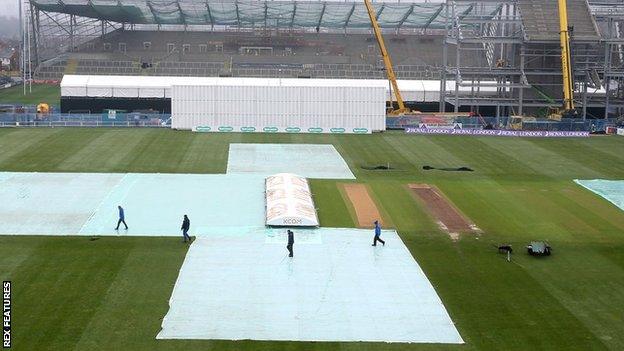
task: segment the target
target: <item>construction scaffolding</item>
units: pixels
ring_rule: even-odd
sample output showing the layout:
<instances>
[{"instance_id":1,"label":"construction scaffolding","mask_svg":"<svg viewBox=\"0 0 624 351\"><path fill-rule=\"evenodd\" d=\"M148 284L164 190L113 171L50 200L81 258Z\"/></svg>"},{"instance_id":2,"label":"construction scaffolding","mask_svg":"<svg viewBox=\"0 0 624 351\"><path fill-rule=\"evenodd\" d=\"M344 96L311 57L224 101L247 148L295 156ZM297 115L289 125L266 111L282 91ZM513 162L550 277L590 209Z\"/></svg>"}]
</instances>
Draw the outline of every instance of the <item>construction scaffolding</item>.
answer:
<instances>
[{"instance_id":1,"label":"construction scaffolding","mask_svg":"<svg viewBox=\"0 0 624 351\"><path fill-rule=\"evenodd\" d=\"M524 63L518 59L523 40L521 19L514 2L475 2L466 10L462 11L455 6L457 2L448 2L445 10L447 14L446 39L444 43L441 88L440 110L444 111L447 103L451 104L457 113L462 106L470 106L474 112L479 113L479 107L496 106L496 116L502 115L501 107L515 107L522 110L522 103L514 97L522 96L524 89L529 87L524 72ZM497 92L494 97L491 93L484 97L480 92L483 87L495 87ZM469 96L460 97L458 93L460 87L469 87L471 92ZM455 82L454 92L446 92L447 81ZM464 64L463 57L479 57L481 60L472 60L470 65ZM449 55L451 47L455 55Z\"/></svg>"},{"instance_id":2,"label":"construction scaffolding","mask_svg":"<svg viewBox=\"0 0 624 351\"><path fill-rule=\"evenodd\" d=\"M624 3L620 0L601 0L598 2L590 3L591 12L598 22L599 30L601 31L604 50L604 67L602 85L605 91L605 98L604 102L605 110L605 118L613 114L619 117L624 114L624 20Z\"/></svg>"},{"instance_id":3,"label":"construction scaffolding","mask_svg":"<svg viewBox=\"0 0 624 351\"><path fill-rule=\"evenodd\" d=\"M447 14L446 38L444 42L440 110L444 111L448 104L452 105L455 112L469 108L477 114L482 107L494 108L496 116L528 115L540 117L548 116L549 110L563 106L561 60L557 8L556 2L545 0L512 0L508 1L473 1L469 11L459 9L456 4L466 5L466 1L447 2L446 10ZM569 30L571 36L572 66L575 94L575 103L579 108L579 117L620 117L624 111L624 101L622 92L624 88L622 59L624 6L605 3L588 5L584 0L568 0ZM474 94L462 97L457 94L457 87L469 87ZM481 89L494 86L497 90L496 96L479 94ZM473 56L484 58L464 65L462 58ZM447 81L454 82L456 88L452 92L444 91ZM448 55L454 50L454 55Z\"/></svg>"}]
</instances>

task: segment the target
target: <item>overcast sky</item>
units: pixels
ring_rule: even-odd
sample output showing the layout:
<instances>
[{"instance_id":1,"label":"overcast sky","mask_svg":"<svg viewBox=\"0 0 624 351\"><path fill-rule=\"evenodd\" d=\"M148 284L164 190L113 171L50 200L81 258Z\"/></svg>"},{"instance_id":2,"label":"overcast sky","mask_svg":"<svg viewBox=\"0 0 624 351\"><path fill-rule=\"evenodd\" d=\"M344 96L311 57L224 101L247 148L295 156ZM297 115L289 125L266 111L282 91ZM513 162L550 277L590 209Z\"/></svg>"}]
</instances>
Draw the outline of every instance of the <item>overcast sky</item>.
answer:
<instances>
[{"instance_id":1,"label":"overcast sky","mask_svg":"<svg viewBox=\"0 0 624 351\"><path fill-rule=\"evenodd\" d=\"M18 17L19 9L18 11L19 5L19 1L17 0L0 0L0 16L17 17Z\"/></svg>"}]
</instances>

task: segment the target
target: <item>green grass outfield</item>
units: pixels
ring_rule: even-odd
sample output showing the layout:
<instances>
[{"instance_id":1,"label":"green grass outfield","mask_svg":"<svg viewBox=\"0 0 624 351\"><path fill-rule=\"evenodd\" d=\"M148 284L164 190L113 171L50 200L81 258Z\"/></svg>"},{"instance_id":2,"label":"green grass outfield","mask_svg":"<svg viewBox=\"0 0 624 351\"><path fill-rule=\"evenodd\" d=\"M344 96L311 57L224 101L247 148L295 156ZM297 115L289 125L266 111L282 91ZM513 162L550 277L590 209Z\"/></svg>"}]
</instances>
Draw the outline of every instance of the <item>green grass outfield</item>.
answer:
<instances>
[{"instance_id":1,"label":"green grass outfield","mask_svg":"<svg viewBox=\"0 0 624 351\"><path fill-rule=\"evenodd\" d=\"M32 84L32 93L29 86L26 87L27 93L25 96L23 93L23 86L21 85L5 89L0 89L0 104L9 104L13 103L31 105L35 105L42 102L48 103L51 107L53 105L57 106L60 105L60 88L58 85L40 84Z\"/></svg>"},{"instance_id":2,"label":"green grass outfield","mask_svg":"<svg viewBox=\"0 0 624 351\"><path fill-rule=\"evenodd\" d=\"M575 178L624 179L624 137L595 137L584 139L538 139L405 135L401 133L358 135L197 134L167 130L105 129L8 129L0 130L0 171L94 172L155 172L208 173L225 171L229 142L333 143L361 182L365 181L442 298L466 345L424 345L420 344L191 341L159 341L155 339L187 247L176 238L129 238L107 237L94 241L81 237L0 237L0 277L13 280L13 341L15 350L455 350L623 350L624 342L624 212L603 199L571 182ZM480 238L465 236L455 243L434 224L404 186L410 182L426 182L435 184L485 232ZM312 184L322 226L354 226L335 182L315 180ZM531 239L550 239L555 255L545 258L528 257L521 248ZM492 246L503 241L512 243L516 251L510 264ZM422 165L474 168L475 172L422 171ZM390 171L366 171L360 167L389 163L397 169Z\"/></svg>"}]
</instances>

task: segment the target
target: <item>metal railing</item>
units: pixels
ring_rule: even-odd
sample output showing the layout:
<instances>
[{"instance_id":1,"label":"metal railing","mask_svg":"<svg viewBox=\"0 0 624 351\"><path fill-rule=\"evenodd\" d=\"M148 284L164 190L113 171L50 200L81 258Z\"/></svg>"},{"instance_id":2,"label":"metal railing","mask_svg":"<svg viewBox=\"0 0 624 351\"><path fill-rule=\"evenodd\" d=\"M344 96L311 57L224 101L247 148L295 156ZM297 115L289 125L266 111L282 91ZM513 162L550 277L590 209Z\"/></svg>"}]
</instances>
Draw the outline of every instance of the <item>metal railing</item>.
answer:
<instances>
[{"instance_id":1,"label":"metal railing","mask_svg":"<svg viewBox=\"0 0 624 351\"><path fill-rule=\"evenodd\" d=\"M170 128L171 124L171 114L146 113L140 113L92 114L48 114L26 113L0 113L0 127L140 127L163 128Z\"/></svg>"},{"instance_id":2,"label":"metal railing","mask_svg":"<svg viewBox=\"0 0 624 351\"><path fill-rule=\"evenodd\" d=\"M617 125L617 119L592 119L584 121L580 119L565 119L561 121L543 120L525 120L520 123L516 121L510 121L510 117L472 117L460 116L456 117L450 116L437 117L433 115L424 114L420 116L391 117L386 119L386 128L391 129L417 128L423 126L429 128L451 128L456 127L464 129L509 129L533 131L581 131L598 132L605 131L607 127ZM97 114L55 114L19 113L0 113L0 127L134 127L171 128L171 114L141 113L135 113Z\"/></svg>"}]
</instances>

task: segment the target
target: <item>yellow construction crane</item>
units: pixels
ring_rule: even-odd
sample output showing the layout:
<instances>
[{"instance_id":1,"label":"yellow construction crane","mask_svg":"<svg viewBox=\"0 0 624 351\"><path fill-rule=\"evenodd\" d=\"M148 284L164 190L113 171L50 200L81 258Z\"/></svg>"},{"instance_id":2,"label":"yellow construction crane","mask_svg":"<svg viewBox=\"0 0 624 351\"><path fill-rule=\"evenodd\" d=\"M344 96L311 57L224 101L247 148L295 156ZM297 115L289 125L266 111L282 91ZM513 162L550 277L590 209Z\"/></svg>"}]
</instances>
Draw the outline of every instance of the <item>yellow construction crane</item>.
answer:
<instances>
[{"instance_id":1,"label":"yellow construction crane","mask_svg":"<svg viewBox=\"0 0 624 351\"><path fill-rule=\"evenodd\" d=\"M390 81L392 90L393 90L398 104L398 109L393 109L392 91L390 93L390 98L391 110L388 114L397 116L412 112L405 105L401 95L393 68L391 59L386 49L379 25L376 18L376 14L371 4L370 0L364 0L377 42L379 46L384 63L388 80Z\"/></svg>"},{"instance_id":2,"label":"yellow construction crane","mask_svg":"<svg viewBox=\"0 0 624 351\"><path fill-rule=\"evenodd\" d=\"M566 114L573 113L575 109L574 105L573 84L573 80L571 64L570 47L570 37L568 29L568 24L567 5L566 0L558 0L558 4L560 27L561 64L562 65L563 83L563 111L560 111L561 114Z\"/></svg>"}]
</instances>

